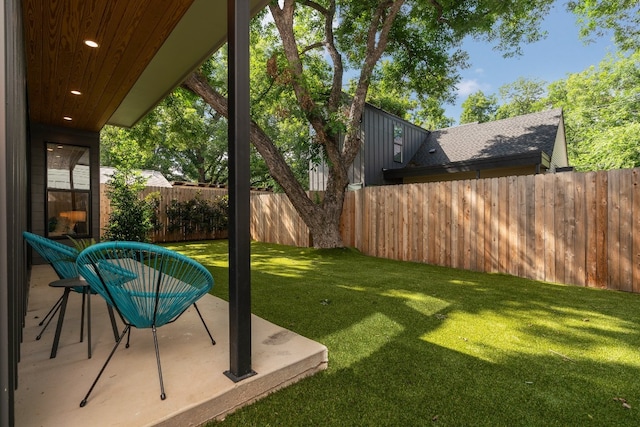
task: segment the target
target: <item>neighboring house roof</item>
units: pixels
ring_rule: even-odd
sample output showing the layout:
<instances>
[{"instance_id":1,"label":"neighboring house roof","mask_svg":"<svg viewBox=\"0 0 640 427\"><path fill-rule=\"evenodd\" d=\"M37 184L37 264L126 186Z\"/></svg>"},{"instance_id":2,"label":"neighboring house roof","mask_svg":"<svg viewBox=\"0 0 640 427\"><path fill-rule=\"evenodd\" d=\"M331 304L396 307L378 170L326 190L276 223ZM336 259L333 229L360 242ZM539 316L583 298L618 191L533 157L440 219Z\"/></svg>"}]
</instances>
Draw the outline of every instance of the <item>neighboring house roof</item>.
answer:
<instances>
[{"instance_id":1,"label":"neighboring house roof","mask_svg":"<svg viewBox=\"0 0 640 427\"><path fill-rule=\"evenodd\" d=\"M147 177L146 186L153 187L172 187L172 185L164 176L161 172L152 170L140 170L141 174L145 179ZM115 168L102 166L100 168L100 184L106 184L109 180L115 171Z\"/></svg>"},{"instance_id":2,"label":"neighboring house roof","mask_svg":"<svg viewBox=\"0 0 640 427\"><path fill-rule=\"evenodd\" d=\"M405 175L412 169L440 169L449 165L462 165L466 166L488 164L494 167L500 162L506 163L518 159L531 159L543 157L551 160L558 137L558 131L564 131L562 113L562 109L554 109L506 119L482 123L474 123L432 131L409 162L406 168L385 171L385 178L397 178Z\"/></svg>"},{"instance_id":3,"label":"neighboring house roof","mask_svg":"<svg viewBox=\"0 0 640 427\"><path fill-rule=\"evenodd\" d=\"M542 151L551 157L554 147L559 124L562 116L561 108L489 122L468 124L439 130L431 132L423 144L410 161L409 165L420 166L430 166L441 165L454 162L511 156L525 153Z\"/></svg>"}]
</instances>

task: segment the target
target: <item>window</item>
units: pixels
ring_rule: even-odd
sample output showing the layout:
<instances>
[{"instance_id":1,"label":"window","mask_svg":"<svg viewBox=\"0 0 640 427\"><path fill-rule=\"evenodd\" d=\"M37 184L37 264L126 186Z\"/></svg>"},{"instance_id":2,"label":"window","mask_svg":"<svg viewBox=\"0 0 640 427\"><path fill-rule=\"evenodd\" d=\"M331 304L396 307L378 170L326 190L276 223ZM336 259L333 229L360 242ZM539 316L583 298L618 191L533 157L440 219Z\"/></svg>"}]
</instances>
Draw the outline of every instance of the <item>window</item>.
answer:
<instances>
[{"instance_id":1,"label":"window","mask_svg":"<svg viewBox=\"0 0 640 427\"><path fill-rule=\"evenodd\" d=\"M401 125L397 123L394 123L393 130L393 158L394 162L401 163L403 162L403 129Z\"/></svg>"},{"instance_id":2,"label":"window","mask_svg":"<svg viewBox=\"0 0 640 427\"><path fill-rule=\"evenodd\" d=\"M57 144L48 142L46 146L47 153L47 203L46 207L47 217L46 229L48 237L64 236L68 235L82 237L89 236L90 212L90 151L88 147Z\"/></svg>"}]
</instances>

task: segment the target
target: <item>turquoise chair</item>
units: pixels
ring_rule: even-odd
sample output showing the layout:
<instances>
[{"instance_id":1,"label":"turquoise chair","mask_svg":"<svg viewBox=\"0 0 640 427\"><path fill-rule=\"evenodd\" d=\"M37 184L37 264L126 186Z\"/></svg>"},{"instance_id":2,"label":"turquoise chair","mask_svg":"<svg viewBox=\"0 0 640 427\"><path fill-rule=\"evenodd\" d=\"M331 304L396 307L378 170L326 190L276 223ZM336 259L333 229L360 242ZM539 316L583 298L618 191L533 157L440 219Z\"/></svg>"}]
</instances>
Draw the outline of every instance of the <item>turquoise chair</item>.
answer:
<instances>
[{"instance_id":1,"label":"turquoise chair","mask_svg":"<svg viewBox=\"0 0 640 427\"><path fill-rule=\"evenodd\" d=\"M87 283L79 277L75 260L80 252L73 247L67 246L57 241L24 231L23 236L25 240L46 262L50 264L60 279L50 283L49 286L63 289L63 293L38 325L44 326L35 340L39 340L55 315L59 312L57 326L52 347L50 358L56 358L57 350L64 319L69 293L73 291L82 294L82 304L80 342L83 342L84 334L85 303L87 311L87 333L88 357L91 358L91 330L90 299L91 291ZM111 320L114 334L117 340L118 333L112 308L107 306Z\"/></svg>"},{"instance_id":2,"label":"turquoise chair","mask_svg":"<svg viewBox=\"0 0 640 427\"><path fill-rule=\"evenodd\" d=\"M77 259L78 270L94 290L116 309L125 325L116 343L85 397L79 405L85 407L88 398L124 337L127 334L126 348L130 346L130 337L131 327L152 329L162 400L166 398L163 382L156 328L175 321L193 304L214 346L215 342L195 302L212 289L214 281L210 272L197 262L181 254L153 244L134 242L116 241L100 243L89 247L81 252Z\"/></svg>"}]
</instances>

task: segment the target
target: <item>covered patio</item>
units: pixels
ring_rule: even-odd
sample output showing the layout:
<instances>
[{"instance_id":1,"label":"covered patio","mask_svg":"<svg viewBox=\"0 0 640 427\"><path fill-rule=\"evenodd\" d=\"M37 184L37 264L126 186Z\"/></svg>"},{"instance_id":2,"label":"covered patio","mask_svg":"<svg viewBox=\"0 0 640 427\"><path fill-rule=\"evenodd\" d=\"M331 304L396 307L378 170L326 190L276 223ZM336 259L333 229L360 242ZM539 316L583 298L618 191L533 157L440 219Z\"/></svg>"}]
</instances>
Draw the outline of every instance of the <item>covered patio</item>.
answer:
<instances>
[{"instance_id":1,"label":"covered patio","mask_svg":"<svg viewBox=\"0 0 640 427\"><path fill-rule=\"evenodd\" d=\"M327 364L327 348L323 345L252 315L252 363L257 374L235 384L223 372L229 367L229 315L227 302L208 294L197 303L216 341L216 346L212 345L195 311L191 307L178 321L158 329L160 350L167 398L161 401L151 330L132 330L131 345L127 350L122 343L84 408L78 406L115 343L104 301L99 297L92 298L92 358L87 360L86 341L79 342L81 295L76 293L71 294L62 332L58 354L53 360L49 358L55 325L51 325L39 341L34 340L41 328L38 323L59 296L59 290L48 287L48 283L57 278L50 266L41 265L33 267L19 374L20 386L16 392L15 410L17 426L155 426L197 426L211 419L217 419L270 393L326 368Z\"/></svg>"},{"instance_id":2,"label":"covered patio","mask_svg":"<svg viewBox=\"0 0 640 427\"><path fill-rule=\"evenodd\" d=\"M0 90L0 163L5 165L0 183L0 386L0 427L43 425L196 425L221 415L327 366L326 348L251 315L251 290L249 218L249 19L266 6L268 0L143 0L132 2L104 0L56 2L33 0L9 0L0 7L0 27L4 36L0 48L0 74L4 83ZM35 342L38 321L60 294L46 285L55 278L51 269L29 251L22 237L23 230L71 244L53 225L74 212L73 230L86 238L100 238L99 168L100 130L107 124L128 127L134 125L205 60L228 41L229 50L229 157L230 163L229 304L206 294L201 311L218 343L214 348L190 312L176 323L159 329L167 399L160 401L153 348L145 331L135 331L131 348L118 350L85 408L78 406L113 344L100 299L93 300L93 359L86 360L86 343L78 343L79 314L72 309L77 301L70 300L57 359L48 359L51 334ZM83 186L67 188L56 187L49 179L57 165L82 165ZM65 155L74 162L52 161L54 152ZM54 203L68 203L64 209Z\"/></svg>"}]
</instances>

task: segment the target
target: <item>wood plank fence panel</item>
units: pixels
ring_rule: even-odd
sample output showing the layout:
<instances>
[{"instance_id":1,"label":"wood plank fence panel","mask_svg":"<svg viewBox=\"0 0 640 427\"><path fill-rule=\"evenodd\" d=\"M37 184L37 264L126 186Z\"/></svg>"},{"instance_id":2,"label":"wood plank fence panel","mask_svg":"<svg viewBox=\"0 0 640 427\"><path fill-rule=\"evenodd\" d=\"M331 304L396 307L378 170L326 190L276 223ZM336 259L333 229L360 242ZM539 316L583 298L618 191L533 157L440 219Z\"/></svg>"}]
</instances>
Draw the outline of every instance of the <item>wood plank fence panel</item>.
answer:
<instances>
[{"instance_id":1,"label":"wood plank fence panel","mask_svg":"<svg viewBox=\"0 0 640 427\"><path fill-rule=\"evenodd\" d=\"M554 187L555 191L554 200L554 228L553 237L556 243L555 262L555 282L564 283L565 277L565 245L566 241L565 218L566 212L564 208L565 198L565 188L564 188L561 175L554 175Z\"/></svg>"},{"instance_id":2,"label":"wood plank fence panel","mask_svg":"<svg viewBox=\"0 0 640 427\"><path fill-rule=\"evenodd\" d=\"M498 248L499 252L498 263L498 272L507 272L508 266L509 248L509 221L508 223L509 208L508 185L507 178L498 178L498 192L497 196L499 201L498 205L499 209L498 225L499 229L498 234Z\"/></svg>"},{"instance_id":3,"label":"wood plank fence panel","mask_svg":"<svg viewBox=\"0 0 640 427\"><path fill-rule=\"evenodd\" d=\"M534 278L537 280L545 280L545 258L546 243L545 220L545 186L544 175L535 175L534 180L535 186L534 190L535 232L535 241L534 272Z\"/></svg>"},{"instance_id":4,"label":"wood plank fence panel","mask_svg":"<svg viewBox=\"0 0 640 427\"><path fill-rule=\"evenodd\" d=\"M500 228L499 226L500 222L499 193L499 179L494 177L491 181L491 190L490 194L491 204L491 214L490 212L491 225L490 233L491 239L491 244L489 253L490 261L490 266L488 270L490 272L496 272L500 271L500 264L499 260L500 252L499 248Z\"/></svg>"},{"instance_id":5,"label":"wood plank fence panel","mask_svg":"<svg viewBox=\"0 0 640 427\"><path fill-rule=\"evenodd\" d=\"M535 175L530 175L524 178L524 185L522 190L525 194L526 213L525 213L527 224L525 234L525 247L523 260L524 266L522 271L523 277L531 278L531 279L535 278L536 254L536 227L535 194Z\"/></svg>"},{"instance_id":6,"label":"wood plank fence panel","mask_svg":"<svg viewBox=\"0 0 640 427\"><path fill-rule=\"evenodd\" d=\"M574 259L573 263L575 267L574 272L574 279L571 284L586 286L586 260L588 228L588 222L586 196L585 190L586 174L573 174L573 178L575 183L574 190L574 208L575 227L574 242Z\"/></svg>"},{"instance_id":7,"label":"wood plank fence panel","mask_svg":"<svg viewBox=\"0 0 640 427\"><path fill-rule=\"evenodd\" d=\"M438 252L436 248L442 238L437 222L437 217L439 213L438 195L435 190L436 186L432 184L426 184L428 201L428 209L427 213L428 217L428 223L427 227L429 230L430 236L429 240L425 243L427 250L427 256L425 261L430 264L437 264L438 262L436 254Z\"/></svg>"},{"instance_id":8,"label":"wood plank fence panel","mask_svg":"<svg viewBox=\"0 0 640 427\"><path fill-rule=\"evenodd\" d=\"M620 170L620 177L619 201L620 209L620 221L618 231L620 238L619 265L620 272L619 276L620 284L620 290L629 291L633 291L633 282L632 259L633 255L632 226L632 196L631 192L632 186L632 175L630 170Z\"/></svg>"},{"instance_id":9,"label":"wood plank fence panel","mask_svg":"<svg viewBox=\"0 0 640 427\"><path fill-rule=\"evenodd\" d=\"M555 206L554 175L545 175L543 179L544 191L545 198L543 203L544 215L544 232L545 256L544 260L545 270L545 276L544 280L553 282L557 281L555 264L556 248L554 232L555 218Z\"/></svg>"},{"instance_id":10,"label":"wood plank fence panel","mask_svg":"<svg viewBox=\"0 0 640 427\"><path fill-rule=\"evenodd\" d=\"M632 257L632 267L633 271L632 275L633 287L633 292L640 292L640 171L637 169L633 169L632 174L632 186L631 190L632 196L632 212L633 210L632 222L630 231L633 236L632 241L633 246Z\"/></svg>"},{"instance_id":11,"label":"wood plank fence panel","mask_svg":"<svg viewBox=\"0 0 640 427\"><path fill-rule=\"evenodd\" d=\"M442 191L443 205L444 213L442 222L440 228L445 237L440 254L440 264L448 267L452 266L451 258L452 238L452 182L450 181L444 183L444 187Z\"/></svg>"},{"instance_id":12,"label":"wood plank fence panel","mask_svg":"<svg viewBox=\"0 0 640 427\"><path fill-rule=\"evenodd\" d=\"M420 234L421 246L419 261L424 262L428 262L428 251L434 232L429 226L429 216L432 210L429 204L429 185L416 185L419 189L419 197L422 203L419 212L421 215L421 219L422 223L420 228L421 232Z\"/></svg>"},{"instance_id":13,"label":"wood plank fence panel","mask_svg":"<svg viewBox=\"0 0 640 427\"><path fill-rule=\"evenodd\" d=\"M586 254L585 267L585 285L589 287L594 287L598 286L597 273L598 251L597 224L598 201L597 196L597 176L595 172L590 172L585 175L585 199L586 245L585 250Z\"/></svg>"},{"instance_id":14,"label":"wood plank fence panel","mask_svg":"<svg viewBox=\"0 0 640 427\"><path fill-rule=\"evenodd\" d=\"M620 290L620 236L619 232L620 218L620 171L612 171L609 175L608 188L609 186L608 196L609 216L609 220L607 224L608 248L608 270L609 274L608 281L610 287Z\"/></svg>"},{"instance_id":15,"label":"wood plank fence panel","mask_svg":"<svg viewBox=\"0 0 640 427\"><path fill-rule=\"evenodd\" d=\"M409 238L408 251L409 253L408 260L413 261L418 261L420 258L420 251L422 218L418 213L421 208L422 202L419 196L419 188L418 184L408 185L407 193L407 197L411 204L410 210L408 211L407 226L407 231Z\"/></svg>"},{"instance_id":16,"label":"wood plank fence panel","mask_svg":"<svg viewBox=\"0 0 640 427\"><path fill-rule=\"evenodd\" d=\"M478 180L470 180L468 183L468 187L467 191L469 195L469 222L468 233L470 240L468 246L468 257L469 263L466 268L473 270L477 270L477 259L480 245L479 242L479 236L482 234L479 222L479 217L477 208L478 198Z\"/></svg>"},{"instance_id":17,"label":"wood plank fence panel","mask_svg":"<svg viewBox=\"0 0 640 427\"><path fill-rule=\"evenodd\" d=\"M517 275L518 249L518 242L517 238L518 234L518 218L519 220L517 197L517 187L516 185L517 179L514 175L506 178L506 186L505 191L508 201L507 212L504 218L506 225L505 229L506 235L505 237L508 242L508 247L506 251L505 268L505 272L513 275Z\"/></svg>"},{"instance_id":18,"label":"wood plank fence panel","mask_svg":"<svg viewBox=\"0 0 640 427\"><path fill-rule=\"evenodd\" d=\"M561 184L564 188L565 202L563 205L564 215L564 228L565 232L564 251L564 266L565 276L561 283L576 284L575 265L575 182L572 175L568 174L559 174Z\"/></svg>"},{"instance_id":19,"label":"wood plank fence panel","mask_svg":"<svg viewBox=\"0 0 640 427\"><path fill-rule=\"evenodd\" d=\"M597 172L596 179L596 249L597 247L596 262L597 267L596 276L596 286L602 288L606 288L608 281L608 241L607 234L609 218L608 191L608 174L605 172Z\"/></svg>"},{"instance_id":20,"label":"wood plank fence panel","mask_svg":"<svg viewBox=\"0 0 640 427\"><path fill-rule=\"evenodd\" d=\"M471 213L471 200L472 196L471 189L471 180L465 180L462 187L463 193L462 201L463 215L463 221L462 236L463 240L462 251L462 261L461 268L468 270L471 269L471 246L473 245L471 233L471 229L473 220ZM473 251L475 254L475 247Z\"/></svg>"},{"instance_id":21,"label":"wood plank fence panel","mask_svg":"<svg viewBox=\"0 0 640 427\"><path fill-rule=\"evenodd\" d=\"M482 271L484 264L485 240L485 218L484 214L485 210L484 203L485 199L484 180L474 180L475 188L471 188L474 195L474 200L472 208L475 216L476 228L472 228L472 233L476 232L476 238L474 251L475 257L475 262L472 262L472 269L476 271Z\"/></svg>"},{"instance_id":22,"label":"wood plank fence panel","mask_svg":"<svg viewBox=\"0 0 640 427\"><path fill-rule=\"evenodd\" d=\"M463 220L462 215L461 200L461 196L459 192L459 184L463 181L451 181L451 216L450 237L451 249L449 266L457 268L461 268L458 259L462 251L462 246L463 242L460 236L459 237L460 231L459 229Z\"/></svg>"}]
</instances>

